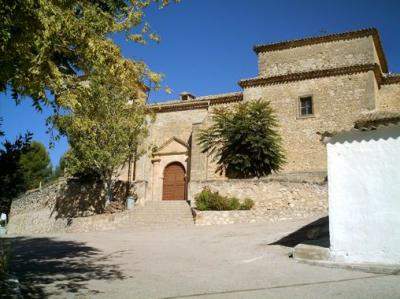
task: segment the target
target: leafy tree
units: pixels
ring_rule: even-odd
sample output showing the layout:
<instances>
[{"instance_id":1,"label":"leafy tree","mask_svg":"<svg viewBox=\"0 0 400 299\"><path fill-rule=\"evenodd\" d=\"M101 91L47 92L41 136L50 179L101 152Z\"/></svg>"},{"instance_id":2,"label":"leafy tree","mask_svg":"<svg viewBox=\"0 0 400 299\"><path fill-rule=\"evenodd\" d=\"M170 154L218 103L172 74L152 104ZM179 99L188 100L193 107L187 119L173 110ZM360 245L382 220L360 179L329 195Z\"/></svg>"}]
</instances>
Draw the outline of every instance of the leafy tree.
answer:
<instances>
[{"instance_id":1,"label":"leafy tree","mask_svg":"<svg viewBox=\"0 0 400 299\"><path fill-rule=\"evenodd\" d=\"M22 170L24 182L25 182L25 188L29 190L30 189L38 188L41 182L43 183L49 180L52 173L52 169L49 155L45 147L41 142L33 141L21 155L19 163Z\"/></svg>"},{"instance_id":2,"label":"leafy tree","mask_svg":"<svg viewBox=\"0 0 400 299\"><path fill-rule=\"evenodd\" d=\"M96 0L88 1L18 0L12 1L0 0L0 92L10 88L17 103L24 96L31 97L36 108L40 109L43 104L54 107L54 115L47 121L50 128L58 128L61 134L66 134L71 146L71 151L67 156L68 171L72 173L89 173L94 170L105 181L111 198L110 191L117 164L121 165L127 158L127 146L133 153L146 133L144 106L145 83L152 88L159 88L162 76L149 70L145 63L123 58L119 47L109 38L118 33L123 33L128 40L143 44L150 40L159 41L159 37L151 31L149 25L144 20L144 10L153 4L165 7L171 0Z\"/></svg>"},{"instance_id":3,"label":"leafy tree","mask_svg":"<svg viewBox=\"0 0 400 299\"><path fill-rule=\"evenodd\" d=\"M165 6L171 1L167 0L120 0L62 1L44 0L40 1L28 0L0 0L0 91L4 91L8 87L12 88L14 98L18 101L24 96L32 97L35 107L41 110L41 104L53 104L57 113L57 108L64 103L58 103L58 96L80 84L95 69L108 67L121 69L119 65L127 63L120 53L120 49L109 37L116 33L124 33L127 39L140 43L144 43L150 39L158 41L159 37L151 31L149 25L144 20L144 10L155 2L161 7ZM137 80L149 79L156 82L160 77L156 74L152 73L143 62L129 61L129 65L120 76L135 75ZM63 100L70 104L74 102L76 98L63 96ZM133 68L137 72L130 73Z\"/></svg>"},{"instance_id":4,"label":"leafy tree","mask_svg":"<svg viewBox=\"0 0 400 299\"><path fill-rule=\"evenodd\" d=\"M149 70L145 63L123 58L119 47L109 38L118 33L125 34L126 39L142 44L150 40L159 41L159 37L150 30L150 26L144 20L144 10L153 4L164 8L171 0L97 0L88 1L18 0L12 1L0 0L0 92L10 88L17 103L24 96L31 97L36 108L41 109L42 104L51 105L54 109L54 114L48 121L50 128L56 127L67 136L71 146L71 151L68 155L68 171L74 173L95 171L105 180L109 190L112 183L112 175L116 170L116 164L121 163L126 159L127 146L134 152L146 130L144 119L144 109L143 96L146 89L144 83L153 88L159 88L162 76Z\"/></svg>"},{"instance_id":5,"label":"leafy tree","mask_svg":"<svg viewBox=\"0 0 400 299\"><path fill-rule=\"evenodd\" d=\"M84 173L94 171L106 185L108 201L112 200L112 192L118 173L122 166L129 158L133 152L137 152L137 146L146 135L147 131L146 123L147 111L145 99L140 93L132 96L132 90L138 90L134 76L122 78L116 74L108 77L109 70L99 70L91 74L91 78L89 82L80 85L78 90L70 91L81 95L77 105L72 106L66 114L57 117L55 121L59 130L67 136L71 148L66 155L66 170L69 174ZM117 84L114 80L124 80L123 84Z\"/></svg>"},{"instance_id":6,"label":"leafy tree","mask_svg":"<svg viewBox=\"0 0 400 299\"><path fill-rule=\"evenodd\" d=\"M277 131L278 122L269 102L258 100L238 104L233 109L220 108L216 109L212 115L213 124L200 132L199 143L203 152L207 152L214 157L218 165L217 170L221 174L225 172L228 177L241 178L259 177L268 175L273 171L278 171L285 161L283 150L281 144L281 138Z\"/></svg>"},{"instance_id":7,"label":"leafy tree","mask_svg":"<svg viewBox=\"0 0 400 299\"><path fill-rule=\"evenodd\" d=\"M52 173L52 178L53 180L58 178L64 176L66 167L66 154L68 153L64 153L60 158L59 160L59 164L57 166L54 170L53 175Z\"/></svg>"},{"instance_id":8,"label":"leafy tree","mask_svg":"<svg viewBox=\"0 0 400 299\"><path fill-rule=\"evenodd\" d=\"M21 155L23 155L29 148L32 136L32 133L28 133L23 136L19 136L14 142L4 141L0 150L0 212L6 212L8 215L12 199L26 190L23 172L20 162Z\"/></svg>"}]
</instances>

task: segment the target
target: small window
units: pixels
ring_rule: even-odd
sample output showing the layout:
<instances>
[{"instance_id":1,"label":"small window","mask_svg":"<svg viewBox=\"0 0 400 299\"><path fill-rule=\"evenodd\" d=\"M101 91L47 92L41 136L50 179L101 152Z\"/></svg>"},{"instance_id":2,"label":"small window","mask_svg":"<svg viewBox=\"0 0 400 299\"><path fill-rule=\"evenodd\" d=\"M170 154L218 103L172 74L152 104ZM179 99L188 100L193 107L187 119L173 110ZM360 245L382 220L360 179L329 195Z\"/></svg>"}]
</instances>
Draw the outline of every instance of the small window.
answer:
<instances>
[{"instance_id":1,"label":"small window","mask_svg":"<svg viewBox=\"0 0 400 299\"><path fill-rule=\"evenodd\" d=\"M300 100L300 112L300 116L309 116L313 115L314 111L313 110L313 103L311 95L306 97L301 97Z\"/></svg>"}]
</instances>

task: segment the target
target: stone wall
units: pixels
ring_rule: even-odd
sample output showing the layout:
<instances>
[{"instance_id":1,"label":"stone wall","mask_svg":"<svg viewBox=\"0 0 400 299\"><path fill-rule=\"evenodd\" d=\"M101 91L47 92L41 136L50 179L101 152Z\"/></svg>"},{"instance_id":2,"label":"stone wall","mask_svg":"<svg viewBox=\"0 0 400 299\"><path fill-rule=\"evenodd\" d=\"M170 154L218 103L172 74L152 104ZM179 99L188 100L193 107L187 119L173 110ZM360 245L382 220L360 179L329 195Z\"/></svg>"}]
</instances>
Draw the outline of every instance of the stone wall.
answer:
<instances>
[{"instance_id":1,"label":"stone wall","mask_svg":"<svg viewBox=\"0 0 400 299\"><path fill-rule=\"evenodd\" d=\"M259 53L258 57L259 75L268 77L282 75L292 73L309 71L325 69L342 67L359 64L368 64L379 63L374 45L372 36L361 38L322 43L317 44Z\"/></svg>"},{"instance_id":2,"label":"stone wall","mask_svg":"<svg viewBox=\"0 0 400 299\"><path fill-rule=\"evenodd\" d=\"M378 93L378 105L379 105L378 109L384 111L393 111L400 112L400 83L396 83L398 84L392 84L382 85Z\"/></svg>"},{"instance_id":3,"label":"stone wall","mask_svg":"<svg viewBox=\"0 0 400 299\"><path fill-rule=\"evenodd\" d=\"M96 228L95 222L99 225L106 226L108 222L119 219L112 215L108 214L96 215L104 212L104 199L101 185L97 183L87 183L83 184L76 181L59 180L59 181L43 188L31 191L24 194L12 202L7 228L9 234L28 234L57 233L71 231L83 231L89 227ZM124 192L124 188L122 184L118 184L114 190L116 197L116 201L122 199ZM142 192L143 186L139 185L136 191ZM124 217L120 220L123 221Z\"/></svg>"},{"instance_id":4,"label":"stone wall","mask_svg":"<svg viewBox=\"0 0 400 299\"><path fill-rule=\"evenodd\" d=\"M149 133L146 143L149 146L155 146L159 147L171 138L176 137L189 144L192 131L192 124L195 123L202 122L207 114L207 110L203 109L197 109L199 110L178 111L159 113L157 114L156 119L150 126ZM136 180L151 182L152 166L151 159L152 159L150 150L137 161Z\"/></svg>"},{"instance_id":5,"label":"stone wall","mask_svg":"<svg viewBox=\"0 0 400 299\"><path fill-rule=\"evenodd\" d=\"M355 120L359 119L361 114L374 110L400 110L400 84L378 85L374 72L368 72L334 76L246 87L243 91L243 101L250 101L260 99L270 102L276 113L280 126L278 130L282 136L287 162L282 171L283 173L304 172L324 172L327 168L326 147L321 141L321 133L352 129ZM187 170L187 181L223 180L227 179L215 172L216 166L212 158L203 153L197 143L199 132L210 124L210 116L213 108L205 109L179 110L179 101L172 103L177 107L168 112L157 113L157 119L150 127L150 134L146 142L146 146L154 145L159 146L172 137L177 137L189 145L188 156L160 156L156 159L149 153L145 155L137 162L136 179L146 183L145 200L160 200L163 171L167 159L182 162ZM259 75L267 77L301 72L352 66L363 64L380 64L374 41L374 34L367 36L320 43L277 50L266 51L258 54ZM303 96L312 96L314 115L307 117L299 117L299 98Z\"/></svg>"},{"instance_id":6,"label":"stone wall","mask_svg":"<svg viewBox=\"0 0 400 299\"><path fill-rule=\"evenodd\" d=\"M212 156L210 156L206 153L203 153L201 148L198 144L199 134L201 130L204 130L212 124L212 113L215 107L210 109L208 116L205 119L201 124L194 124L193 127L191 149L191 154L190 158L191 162L190 172L190 180L198 181L205 180L221 179L225 179L224 175L217 172L216 173L217 165ZM235 103L229 105L232 107Z\"/></svg>"},{"instance_id":7,"label":"stone wall","mask_svg":"<svg viewBox=\"0 0 400 299\"><path fill-rule=\"evenodd\" d=\"M46 187L28 192L16 199L12 201L9 218L9 222L7 226L8 233L15 234L52 233L62 231L67 227L67 218L57 218L54 212L58 196L60 191L65 185L65 181L61 181Z\"/></svg>"},{"instance_id":8,"label":"stone wall","mask_svg":"<svg viewBox=\"0 0 400 299\"><path fill-rule=\"evenodd\" d=\"M349 75L320 78L286 83L245 88L244 93L245 101L260 99L270 102L276 114L280 124L279 131L283 139L283 146L286 152L287 162L282 172L303 172L326 171L326 146L321 142L319 133L352 129L355 120L359 118L361 113L375 108L375 97L377 90L376 81L372 72ZM314 115L307 117L299 117L299 97L311 95L313 99Z\"/></svg>"},{"instance_id":9,"label":"stone wall","mask_svg":"<svg viewBox=\"0 0 400 299\"><path fill-rule=\"evenodd\" d=\"M145 196L144 201L161 200L160 183L162 187L163 172L166 165L166 160L175 159L175 157L165 154L153 158L151 148L159 148L169 140L174 137L188 144L191 144L192 124L200 122L207 116L207 109L193 109L195 110L165 112L157 114L155 120L150 126L149 131L149 135L145 142L145 148L147 151L136 163L136 181L146 182ZM184 166L186 170L189 166L186 160L188 155L179 155L179 160Z\"/></svg>"},{"instance_id":10,"label":"stone wall","mask_svg":"<svg viewBox=\"0 0 400 299\"><path fill-rule=\"evenodd\" d=\"M281 177L277 176L269 178L259 179L250 179L240 180L236 179L224 180L192 181L189 185L189 195L193 205L195 206L194 198L204 187L208 187L214 191L218 191L221 195L228 196L234 196L242 200L246 198L250 198L254 200L255 204L252 210L244 211L196 211L196 225L203 225L262 222L277 221L291 219L299 219L311 216L325 216L328 210L327 187L324 174L309 175L297 175Z\"/></svg>"}]
</instances>

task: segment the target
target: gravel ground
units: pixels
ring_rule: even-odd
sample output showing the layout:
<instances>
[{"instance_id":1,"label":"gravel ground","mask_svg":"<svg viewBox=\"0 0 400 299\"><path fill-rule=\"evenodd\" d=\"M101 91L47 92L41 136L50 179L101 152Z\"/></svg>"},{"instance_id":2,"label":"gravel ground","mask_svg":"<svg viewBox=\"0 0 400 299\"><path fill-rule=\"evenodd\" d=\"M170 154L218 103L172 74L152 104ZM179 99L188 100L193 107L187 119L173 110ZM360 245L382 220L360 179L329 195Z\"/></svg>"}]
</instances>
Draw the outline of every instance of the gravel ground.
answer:
<instances>
[{"instance_id":1,"label":"gravel ground","mask_svg":"<svg viewBox=\"0 0 400 299\"><path fill-rule=\"evenodd\" d=\"M13 261L11 269L20 280L24 297L87 298L295 298L400 298L400 276L382 275L339 269L325 268L298 263L287 257L292 248L279 245L270 245L317 219L305 219L300 221L288 221L276 223L227 225L223 226L166 228L136 228L114 231L73 234L8 237L13 244Z\"/></svg>"}]
</instances>

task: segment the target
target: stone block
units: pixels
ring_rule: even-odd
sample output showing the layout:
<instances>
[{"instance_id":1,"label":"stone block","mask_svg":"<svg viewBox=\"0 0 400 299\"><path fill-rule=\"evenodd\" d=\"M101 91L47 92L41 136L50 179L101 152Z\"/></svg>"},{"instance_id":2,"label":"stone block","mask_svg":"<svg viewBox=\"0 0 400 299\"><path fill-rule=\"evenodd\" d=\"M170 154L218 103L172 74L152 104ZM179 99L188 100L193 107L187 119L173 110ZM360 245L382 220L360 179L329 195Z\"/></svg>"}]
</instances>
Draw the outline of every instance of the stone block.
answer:
<instances>
[{"instance_id":1,"label":"stone block","mask_svg":"<svg viewBox=\"0 0 400 299\"><path fill-rule=\"evenodd\" d=\"M293 250L293 255L294 259L299 260L324 260L326 261L330 259L330 252L329 248L322 247L313 245L304 244L300 244L296 246L295 246Z\"/></svg>"}]
</instances>

